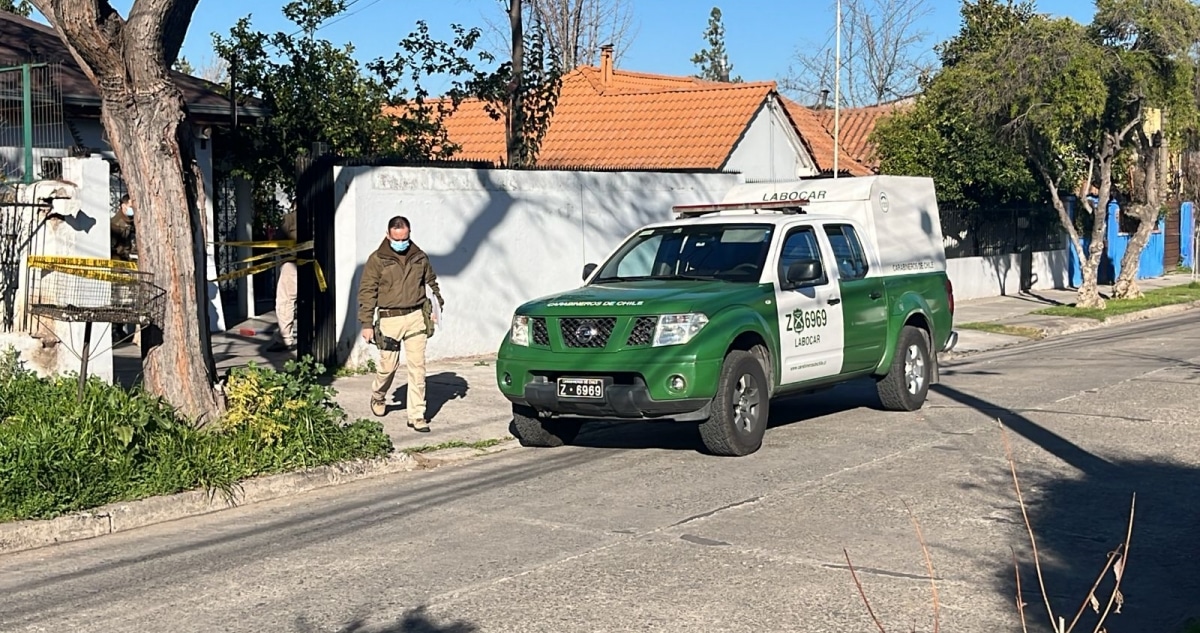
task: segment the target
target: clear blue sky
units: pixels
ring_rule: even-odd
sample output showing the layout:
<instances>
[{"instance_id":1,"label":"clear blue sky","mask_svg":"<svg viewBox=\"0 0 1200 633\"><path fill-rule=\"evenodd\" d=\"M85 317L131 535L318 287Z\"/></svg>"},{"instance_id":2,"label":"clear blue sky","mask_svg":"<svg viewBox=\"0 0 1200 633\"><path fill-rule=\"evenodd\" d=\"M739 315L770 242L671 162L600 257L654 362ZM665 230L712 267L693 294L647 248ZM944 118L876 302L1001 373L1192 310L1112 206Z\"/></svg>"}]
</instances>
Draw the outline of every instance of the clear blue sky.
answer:
<instances>
[{"instance_id":1,"label":"clear blue sky","mask_svg":"<svg viewBox=\"0 0 1200 633\"><path fill-rule=\"evenodd\" d=\"M747 81L779 79L785 72L798 45L822 48L832 32L835 18L834 0L724 0L630 0L637 30L631 45L618 65L629 70L682 75L697 72L689 58L705 45L702 36L713 4L721 8L726 32L726 45L734 72ZM347 13L318 32L323 37L337 43L353 43L361 62L394 54L397 42L412 30L417 20L426 20L434 36L449 39L451 22L488 30L488 22L501 25L507 19L500 0L357 0ZM200 0L182 51L196 68L212 57L211 32L226 34L238 18L250 14L257 29L272 32L290 27L280 10L285 0ZM932 11L923 27L931 34L926 43L931 47L959 30L959 0L929 0ZM1083 22L1090 20L1094 5L1086 0L1039 0L1037 7L1040 12L1069 16ZM125 15L132 0L113 0L114 7ZM494 47L503 42L495 31L485 34Z\"/></svg>"}]
</instances>

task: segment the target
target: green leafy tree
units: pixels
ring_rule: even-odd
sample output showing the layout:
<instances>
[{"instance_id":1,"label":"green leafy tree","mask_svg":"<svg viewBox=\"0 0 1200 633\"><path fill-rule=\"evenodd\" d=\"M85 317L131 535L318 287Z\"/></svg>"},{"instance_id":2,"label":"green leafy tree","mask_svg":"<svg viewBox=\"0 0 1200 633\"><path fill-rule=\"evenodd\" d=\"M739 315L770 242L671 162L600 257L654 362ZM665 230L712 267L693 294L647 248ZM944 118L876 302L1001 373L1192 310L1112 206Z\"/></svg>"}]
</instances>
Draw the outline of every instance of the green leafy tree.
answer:
<instances>
[{"instance_id":1,"label":"green leafy tree","mask_svg":"<svg viewBox=\"0 0 1200 633\"><path fill-rule=\"evenodd\" d=\"M32 13L33 7L28 0L0 0L0 12L7 12L17 14L29 18Z\"/></svg>"},{"instance_id":2,"label":"green leafy tree","mask_svg":"<svg viewBox=\"0 0 1200 633\"><path fill-rule=\"evenodd\" d=\"M1140 118L1140 106L1120 88L1109 53L1092 38L1087 28L1067 18L1056 19L1036 15L997 45L963 60L959 65L972 74L979 88L967 104L1003 140L1024 153L1044 183L1081 266L1082 280L1077 303L1084 307L1103 307L1105 302L1098 292L1097 273L1105 248L1108 203L1113 190L1114 164ZM1091 220L1091 241L1085 254L1077 227L1068 214L1061 192L1076 189L1079 202L1077 212Z\"/></svg>"},{"instance_id":3,"label":"green leafy tree","mask_svg":"<svg viewBox=\"0 0 1200 633\"><path fill-rule=\"evenodd\" d=\"M925 83L923 91L913 106L881 120L871 136L880 160L880 171L889 174L931 176L935 181L941 202L947 207L979 212L990 206L1042 204L1048 199L1044 186L1032 170L1023 152L1009 144L998 141L995 128L977 117L968 104L978 78L969 68L957 68L958 62L967 56L986 50L1030 19L1034 13L1028 3L1017 4L1009 0L966 0L962 9L963 18L960 32L937 47L943 68Z\"/></svg>"},{"instance_id":4,"label":"green leafy tree","mask_svg":"<svg viewBox=\"0 0 1200 633\"><path fill-rule=\"evenodd\" d=\"M1164 198L1167 194L1167 153L1169 148L1181 146L1188 129L1194 128L1198 117L1194 87L1197 76L1195 59L1191 56L1200 40L1200 8L1189 0L1162 0L1151 3L1129 0L1098 0L1096 15L1089 30L1110 60L1109 84L1115 98L1124 103L1125 116L1136 116L1140 122L1132 128L1131 149L1122 159L1133 182L1122 201L1122 213L1137 220L1138 228L1133 232L1122 260L1120 273L1114 284L1114 298L1134 298L1142 296L1137 281L1140 257L1161 214L1165 212ZM1165 118L1165 125L1160 125L1159 116Z\"/></svg>"},{"instance_id":5,"label":"green leafy tree","mask_svg":"<svg viewBox=\"0 0 1200 633\"><path fill-rule=\"evenodd\" d=\"M975 120L964 104L973 88L966 73L946 72L933 81L912 107L880 120L870 138L879 156L881 173L932 177L936 184L940 206L985 214L987 207L1040 204L1046 200L1045 188L1031 170L1024 154L1010 145L996 141L994 129Z\"/></svg>"},{"instance_id":6,"label":"green leafy tree","mask_svg":"<svg viewBox=\"0 0 1200 633\"><path fill-rule=\"evenodd\" d=\"M701 79L717 82L734 83L742 82L741 76L730 77L733 66L729 63L728 56L725 46L725 31L722 20L722 14L719 8L714 6L711 11L708 26L703 35L709 46L695 54L691 59L692 63L699 67L700 71L696 76Z\"/></svg>"},{"instance_id":7,"label":"green leafy tree","mask_svg":"<svg viewBox=\"0 0 1200 633\"><path fill-rule=\"evenodd\" d=\"M314 144L321 143L332 153L349 156L386 155L411 159L450 158L459 148L447 138L443 122L466 97L487 90L496 81L495 74L479 70L475 64L494 61L486 52L473 52L481 32L453 25L454 37L450 43L431 38L425 21L398 43L398 51L389 59L380 57L362 67L354 57L353 45L338 46L315 35L321 24L346 10L346 0L296 0L284 6L283 13L299 30L266 34L253 30L249 16L239 20L226 38L214 34L214 49L228 64L234 98L257 97L272 114L263 126L239 131L238 146L242 148L234 171L253 180L269 200L277 187L290 194L295 186L294 159L311 152ZM433 98L422 82L432 76L449 77L451 87L443 97Z\"/></svg>"},{"instance_id":8,"label":"green leafy tree","mask_svg":"<svg viewBox=\"0 0 1200 633\"><path fill-rule=\"evenodd\" d=\"M962 23L959 32L946 41L934 47L944 68L953 67L969 56L989 50L1005 37L1029 22L1035 15L1034 3L1030 0L964 0L961 9Z\"/></svg>"}]
</instances>

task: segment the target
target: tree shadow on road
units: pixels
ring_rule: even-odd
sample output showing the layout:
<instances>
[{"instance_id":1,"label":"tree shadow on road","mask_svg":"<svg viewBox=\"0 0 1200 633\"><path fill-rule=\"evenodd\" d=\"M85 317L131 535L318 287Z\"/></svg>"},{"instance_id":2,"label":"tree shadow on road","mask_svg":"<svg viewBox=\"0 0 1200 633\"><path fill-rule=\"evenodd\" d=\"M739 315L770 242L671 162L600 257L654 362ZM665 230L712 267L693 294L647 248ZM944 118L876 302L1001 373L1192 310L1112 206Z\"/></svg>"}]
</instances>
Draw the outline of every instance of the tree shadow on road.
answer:
<instances>
[{"instance_id":1,"label":"tree shadow on road","mask_svg":"<svg viewBox=\"0 0 1200 633\"><path fill-rule=\"evenodd\" d=\"M359 617L337 629L337 633L474 633L480 629L471 622L461 621L439 624L427 614L425 605L408 610L394 622L375 625L367 624L365 618ZM309 623L302 617L297 619L296 630L300 633L314 633L319 630L325 630Z\"/></svg>"},{"instance_id":2,"label":"tree shadow on road","mask_svg":"<svg viewBox=\"0 0 1200 633\"><path fill-rule=\"evenodd\" d=\"M1161 457L1110 460L1095 454L1025 416L944 385L933 386L938 393L1000 420L1010 437L1020 436L1077 470L1073 475L1064 474L1062 468L1039 468L1016 459L1015 467L1041 562L1040 582L1014 487L1008 487L1012 523L1019 527L1012 542L1020 567L1020 592L1029 631L1053 631L1041 587L1043 583L1055 619L1064 618L1067 631L1094 631L1102 614L1111 609L1103 626L1109 630L1182 633L1188 619L1200 614L1200 578L1195 564L1200 558L1200 506L1195 500L1200 487L1200 468ZM1013 607L1013 624L1020 622L1016 607L1017 577L1012 566L995 569L996 588ZM1122 558L1133 497L1137 495L1129 556ZM1109 556L1123 567L1118 596L1113 600L1115 575ZM1012 481L1007 465L1000 475ZM1099 577L1094 604L1090 597Z\"/></svg>"}]
</instances>

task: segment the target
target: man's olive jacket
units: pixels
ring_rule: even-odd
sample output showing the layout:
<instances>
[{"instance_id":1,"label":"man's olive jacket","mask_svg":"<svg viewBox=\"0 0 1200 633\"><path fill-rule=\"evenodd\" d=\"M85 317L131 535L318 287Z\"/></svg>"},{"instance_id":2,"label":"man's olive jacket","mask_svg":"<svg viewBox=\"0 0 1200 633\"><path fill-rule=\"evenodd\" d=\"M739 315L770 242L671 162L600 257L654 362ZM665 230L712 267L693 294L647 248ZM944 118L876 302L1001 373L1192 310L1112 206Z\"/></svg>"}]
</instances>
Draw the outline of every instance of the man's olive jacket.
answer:
<instances>
[{"instance_id":1,"label":"man's olive jacket","mask_svg":"<svg viewBox=\"0 0 1200 633\"><path fill-rule=\"evenodd\" d=\"M415 309L423 306L427 299L426 286L430 289L439 302L439 308L444 305L436 275L426 253L412 241L404 252L395 252L386 237L377 249L368 256L363 272L358 293L359 301L358 319L364 327L369 327L373 322L374 309Z\"/></svg>"}]
</instances>

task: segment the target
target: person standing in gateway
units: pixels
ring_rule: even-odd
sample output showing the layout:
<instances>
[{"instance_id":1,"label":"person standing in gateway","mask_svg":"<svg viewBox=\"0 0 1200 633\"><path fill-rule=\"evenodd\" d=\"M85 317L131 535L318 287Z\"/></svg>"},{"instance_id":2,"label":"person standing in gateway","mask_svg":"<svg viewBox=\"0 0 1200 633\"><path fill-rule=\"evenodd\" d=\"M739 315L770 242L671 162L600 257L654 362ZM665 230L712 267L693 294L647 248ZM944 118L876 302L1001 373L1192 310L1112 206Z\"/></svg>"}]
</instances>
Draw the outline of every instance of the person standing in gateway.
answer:
<instances>
[{"instance_id":1,"label":"person standing in gateway","mask_svg":"<svg viewBox=\"0 0 1200 633\"><path fill-rule=\"evenodd\" d=\"M439 312L444 306L436 276L426 253L411 240L411 225L406 217L396 216L389 220L385 237L377 249L369 255L365 264L359 288L359 320L362 325L362 336L369 343L373 342L380 348L381 364L373 382L371 401L372 412L377 416L385 416L387 396L399 363L401 347L404 351L408 375L407 402L408 426L420 432L429 432L426 414L425 354L427 340L432 331L436 314L432 312L426 286L438 302Z\"/></svg>"}]
</instances>

